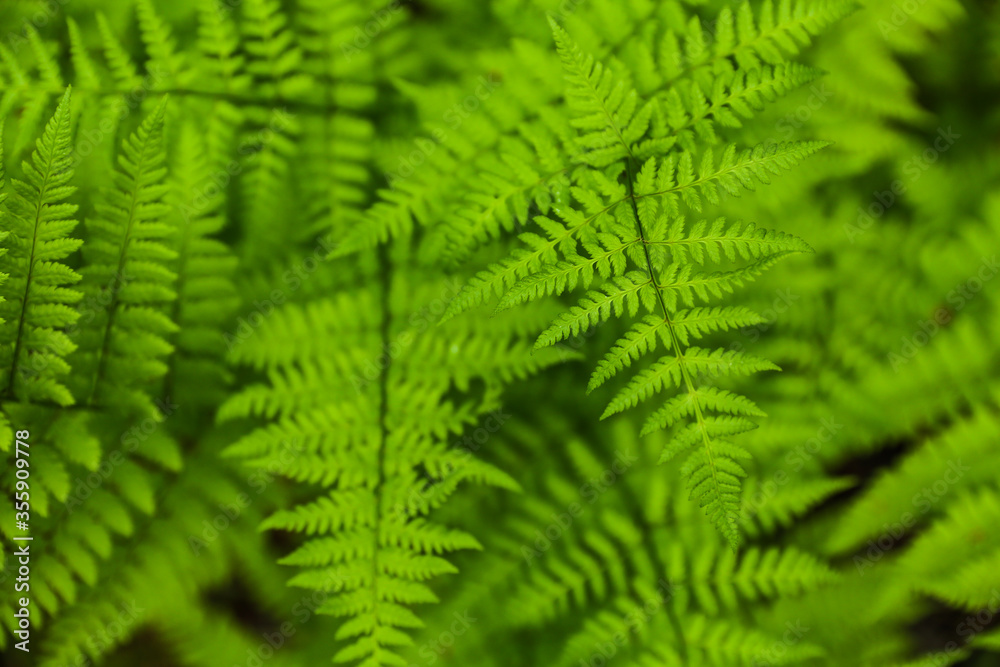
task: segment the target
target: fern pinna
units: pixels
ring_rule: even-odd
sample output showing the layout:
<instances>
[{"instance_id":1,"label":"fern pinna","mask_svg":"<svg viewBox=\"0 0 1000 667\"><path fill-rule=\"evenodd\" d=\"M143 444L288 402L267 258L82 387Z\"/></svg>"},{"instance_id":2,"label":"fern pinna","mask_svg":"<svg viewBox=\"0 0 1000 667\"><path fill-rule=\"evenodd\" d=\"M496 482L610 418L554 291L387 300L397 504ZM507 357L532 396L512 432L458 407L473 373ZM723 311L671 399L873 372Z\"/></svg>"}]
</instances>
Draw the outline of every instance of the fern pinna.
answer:
<instances>
[{"instance_id":1,"label":"fern pinna","mask_svg":"<svg viewBox=\"0 0 1000 667\"><path fill-rule=\"evenodd\" d=\"M64 359L76 346L63 330L75 323L79 315L72 306L80 299L80 293L72 287L80 280L80 275L61 262L80 247L81 240L69 236L78 223L72 218L78 207L64 201L73 193L70 122L70 91L67 90L32 154L31 161L24 164L25 180L11 180L13 195L5 212L10 229L7 240L12 270L5 285L5 319L8 323L3 350L3 380L5 396L25 401L49 401L62 405L72 404L73 398L60 380L70 370Z\"/></svg>"},{"instance_id":2,"label":"fern pinna","mask_svg":"<svg viewBox=\"0 0 1000 667\"><path fill-rule=\"evenodd\" d=\"M4 665L355 665L929 665L990 665L1000 645L995 626L997 545L997 310L998 120L981 105L997 87L997 8L940 0L900 5L892 0L618 1L146 0L0 3L0 398L0 536L31 536L30 591L17 591L18 558L0 558L0 649ZM19 633L21 595L28 595L32 656ZM30 459L15 433L30 431Z\"/></svg>"},{"instance_id":3,"label":"fern pinna","mask_svg":"<svg viewBox=\"0 0 1000 667\"><path fill-rule=\"evenodd\" d=\"M177 298L173 287L177 277L168 264L177 257L162 240L177 231L163 220L168 210L162 200L167 190L163 138L165 99L124 144L119 169L115 171L114 187L108 191L106 200L95 204L95 217L86 222L91 231L85 254L87 270L83 284L86 304L90 307L80 326L81 354L77 363L93 380L92 385L81 390L90 404L125 404L135 401L136 393L130 384L148 382L162 376L168 368L158 358L170 353L172 348L165 338L178 329L163 308Z\"/></svg>"}]
</instances>

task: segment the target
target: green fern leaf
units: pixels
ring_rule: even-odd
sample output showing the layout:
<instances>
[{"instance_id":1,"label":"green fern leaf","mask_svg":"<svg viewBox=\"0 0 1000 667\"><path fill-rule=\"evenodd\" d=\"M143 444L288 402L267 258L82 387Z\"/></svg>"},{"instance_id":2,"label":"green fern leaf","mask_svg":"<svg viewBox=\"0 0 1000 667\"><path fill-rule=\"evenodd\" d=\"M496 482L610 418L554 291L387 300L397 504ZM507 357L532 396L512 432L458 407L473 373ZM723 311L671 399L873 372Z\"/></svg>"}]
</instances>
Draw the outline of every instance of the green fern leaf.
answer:
<instances>
[{"instance_id":1,"label":"green fern leaf","mask_svg":"<svg viewBox=\"0 0 1000 667\"><path fill-rule=\"evenodd\" d=\"M176 275L169 265L177 256L164 242L174 231L164 220L169 211L163 200L167 192L163 128L166 103L164 99L123 144L113 187L96 207L96 215L86 221L91 240L84 249L85 317L79 332L80 347L78 365L88 384L79 390L89 403L127 405L150 414L156 414L151 397L138 390L163 376L169 370L160 359L174 349L166 338L178 329L163 308L177 297L173 287Z\"/></svg>"},{"instance_id":2,"label":"green fern leaf","mask_svg":"<svg viewBox=\"0 0 1000 667\"><path fill-rule=\"evenodd\" d=\"M67 235L78 225L72 217L78 207L64 202L73 192L70 115L70 93L67 89L39 141L30 161L23 164L24 180L12 179L13 195L4 214L11 231L7 239L10 278L3 286L3 318L7 321L0 350L0 383L9 397L24 401L51 401L60 405L71 405L75 399L58 378L71 370L66 358L76 347L65 332L80 316L73 306L82 295L70 287L80 280L80 276L61 261L77 250L82 242Z\"/></svg>"}]
</instances>

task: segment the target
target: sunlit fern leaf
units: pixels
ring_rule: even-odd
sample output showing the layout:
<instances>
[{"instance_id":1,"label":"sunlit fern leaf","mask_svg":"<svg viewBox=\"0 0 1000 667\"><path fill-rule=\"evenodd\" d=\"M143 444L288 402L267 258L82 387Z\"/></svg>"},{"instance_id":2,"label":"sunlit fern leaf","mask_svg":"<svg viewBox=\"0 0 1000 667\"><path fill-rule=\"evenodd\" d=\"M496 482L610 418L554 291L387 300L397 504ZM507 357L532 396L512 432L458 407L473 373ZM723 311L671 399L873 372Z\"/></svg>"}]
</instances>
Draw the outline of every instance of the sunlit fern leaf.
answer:
<instances>
[{"instance_id":1,"label":"sunlit fern leaf","mask_svg":"<svg viewBox=\"0 0 1000 667\"><path fill-rule=\"evenodd\" d=\"M818 78L821 72L795 62L749 70L735 70L728 74L719 74L709 90L703 90L697 81L685 79L670 87L662 99L662 109L658 116L654 116L653 136L667 138L686 151L695 151L700 144L714 145L720 141L719 132L727 128L738 128L779 97Z\"/></svg>"},{"instance_id":2,"label":"sunlit fern leaf","mask_svg":"<svg viewBox=\"0 0 1000 667\"><path fill-rule=\"evenodd\" d=\"M741 2L737 8L723 7L715 21L713 39L705 40L706 32L698 19L693 17L682 33L666 32L659 48L659 62L668 81L684 77L707 78L711 74L710 70L737 67L744 70L757 70L763 63L776 64L786 61L788 54L795 55L811 41L811 37L854 10L856 5L849 0L779 0L777 7L772 0L764 0L755 11L750 2Z\"/></svg>"},{"instance_id":3,"label":"sunlit fern leaf","mask_svg":"<svg viewBox=\"0 0 1000 667\"><path fill-rule=\"evenodd\" d=\"M458 322L447 327L414 329L402 314L440 293L442 284L407 281L391 285L350 291L305 307L290 305L274 315L255 337L232 351L235 357L268 370L268 382L248 387L225 404L219 414L224 419L252 417L272 418L226 449L228 455L293 480L322 485L322 491L312 499L272 514L261 527L312 536L283 561L299 568L290 585L329 593L319 612L342 618L334 660L375 666L399 663L398 651L412 642L409 635L423 624L413 607L438 601L428 581L456 570L443 556L457 550L481 548L470 534L437 522L434 515L466 482L517 490L516 480L467 451L450 447L445 439L496 406L501 384L556 363L561 355L532 355L528 341L517 330L517 320L474 336ZM473 380L486 383L484 395L476 399L445 399L452 386L466 390ZM404 337L408 342L384 369L372 365L386 345ZM365 311L370 315L352 321L343 314ZM293 345L273 346L277 337Z\"/></svg>"},{"instance_id":4,"label":"sunlit fern leaf","mask_svg":"<svg viewBox=\"0 0 1000 667\"><path fill-rule=\"evenodd\" d=\"M93 217L87 220L88 242L85 247L83 319L79 328L80 349L77 362L81 378L80 395L91 405L125 405L150 414L156 414L149 386L168 371L162 359L174 350L166 338L178 328L163 309L176 299L174 284L176 275L170 265L177 255L164 241L175 232L167 217L168 209L163 200L167 192L163 127L167 100L163 100L130 137L123 142L112 187L106 189Z\"/></svg>"},{"instance_id":5,"label":"sunlit fern leaf","mask_svg":"<svg viewBox=\"0 0 1000 667\"><path fill-rule=\"evenodd\" d=\"M631 146L646 134L653 111L652 105L641 102L636 91L629 88L599 61L582 53L562 28L550 17L556 45L570 84L567 91L567 105L574 117L572 125L580 131L575 141L581 150L578 158L595 167L603 167L629 155Z\"/></svg>"},{"instance_id":6,"label":"sunlit fern leaf","mask_svg":"<svg viewBox=\"0 0 1000 667\"><path fill-rule=\"evenodd\" d=\"M67 89L40 139L30 161L23 162L24 180L11 179L13 195L6 203L4 215L10 230L6 265L10 267L10 277L3 285L3 343L0 349L0 384L8 397L24 401L49 401L62 405L73 404L74 398L59 379L71 370L65 358L77 347L65 333L80 316L73 306L82 296L73 287L80 279L79 275L62 262L80 247L82 241L69 236L78 223L72 217L78 206L64 202L76 189L70 184L73 177L70 122L70 93Z\"/></svg>"}]
</instances>

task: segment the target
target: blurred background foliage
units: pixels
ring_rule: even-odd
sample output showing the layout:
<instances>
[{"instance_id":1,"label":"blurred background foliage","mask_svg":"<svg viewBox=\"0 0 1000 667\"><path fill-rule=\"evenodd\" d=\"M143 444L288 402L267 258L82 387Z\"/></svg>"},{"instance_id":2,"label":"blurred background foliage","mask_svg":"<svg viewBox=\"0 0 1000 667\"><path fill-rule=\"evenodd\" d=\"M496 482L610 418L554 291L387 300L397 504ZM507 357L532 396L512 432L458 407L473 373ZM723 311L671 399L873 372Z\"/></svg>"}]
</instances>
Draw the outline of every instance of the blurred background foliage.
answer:
<instances>
[{"instance_id":1,"label":"blurred background foliage","mask_svg":"<svg viewBox=\"0 0 1000 667\"><path fill-rule=\"evenodd\" d=\"M327 373L340 374L338 345L357 345L359 370L410 324L426 362L450 373L424 386L411 353L396 364L401 428L459 449L471 437L488 486L465 488L433 516L475 536L483 548L453 558L459 572L431 582L440 604L418 607L423 625L401 651L400 665L996 665L1000 641L993 617L1000 602L1000 298L995 278L1000 223L1000 5L952 0L869 0L855 4L795 57L823 75L769 103L740 127L720 128L725 140L749 145L816 138L834 143L769 186L724 199L706 212L796 234L816 250L784 261L728 300L761 312L763 323L710 336L715 344L770 359L783 369L738 384L768 415L741 443L754 454L743 491L744 547L735 556L688 497L676 465L655 465L666 437L639 435L644 412L599 421L607 397L582 391L595 362L625 331L614 321L530 361L530 340L559 309L554 305L434 330L442 295L515 247L512 233L482 247L465 263L428 262L436 220L461 207L526 112L558 103L561 87L547 15L554 15L586 52L627 70L631 38L697 16L710 41L716 16L730 3L581 0L239 1L16 0L0 4L0 80L6 171L16 175L68 83L73 83L79 220L93 216L97 187L109 183L116 147L169 94L166 125L172 217L202 219L226 248L225 291L213 292L212 343L175 341L178 370L146 387L149 405L119 410L61 409L4 399L9 422L30 425L52 461L32 461L38 554L32 564L36 627L30 656L13 649L11 561L6 559L0 601L4 665L326 665L337 650L342 619L314 613L329 593L286 585L292 570L277 563L303 543L294 530L257 530L272 512L302 506L325 485L302 469L271 477L221 454L256 434L254 426L301 409L247 389L328 355ZM374 218L404 219L381 250L326 261L328 251ZM156 423L140 448L88 493L83 514L68 509L129 431ZM109 131L100 129L130 87L128 61L163 77ZM311 377L302 380L294 401L336 404L355 387ZM101 78L88 80L70 46L76 29ZM148 48L155 25L167 28L176 59ZM485 78L498 85L469 112L459 110ZM424 410L422 392L454 408L454 416ZM359 392L374 404L388 400L376 380ZM453 341L468 351L455 370L445 353ZM7 449L2 480L13 487L12 451ZM108 33L122 45L117 71ZM92 152L79 149L93 132L101 133ZM205 362L184 372L184 352ZM144 6L159 18L143 27ZM288 37L263 36L287 25ZM208 15L224 17L210 33Z\"/></svg>"}]
</instances>

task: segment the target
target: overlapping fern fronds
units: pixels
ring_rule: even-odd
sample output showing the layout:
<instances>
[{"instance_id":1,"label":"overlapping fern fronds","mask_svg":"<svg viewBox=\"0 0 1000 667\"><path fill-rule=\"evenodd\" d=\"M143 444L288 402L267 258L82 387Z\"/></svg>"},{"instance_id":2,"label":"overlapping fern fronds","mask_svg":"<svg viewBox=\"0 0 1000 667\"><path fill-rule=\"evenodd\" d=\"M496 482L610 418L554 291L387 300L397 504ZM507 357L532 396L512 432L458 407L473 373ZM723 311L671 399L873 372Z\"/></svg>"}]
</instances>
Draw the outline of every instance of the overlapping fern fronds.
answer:
<instances>
[{"instance_id":1,"label":"overlapping fern fronds","mask_svg":"<svg viewBox=\"0 0 1000 667\"><path fill-rule=\"evenodd\" d=\"M758 324L761 318L745 308L705 306L750 281L787 254L810 250L803 241L784 233L757 229L753 224L728 224L723 219L685 224L685 212L699 213L722 198L766 182L824 146L820 141L759 146L739 152L730 144L718 158L711 147L697 157L688 150L671 151L676 136L664 140L651 121L659 111L656 100L642 101L638 93L593 57L584 55L561 27L553 23L556 44L567 78L566 107L574 134L575 183L557 210L558 216L535 216L541 234L526 230L519 238L528 248L515 250L510 257L477 274L449 306L445 320L500 295L498 310L578 289L589 289L577 305L558 317L537 340L538 349L586 332L614 317L637 321L598 366L589 386L591 391L661 344L667 353L615 395L604 416L625 410L672 386L682 390L649 419L644 430L677 426L675 438L663 453L664 461L695 447L683 465L694 495L734 548L738 545L739 480L746 472L737 461L750 455L728 439L754 427L747 418L763 414L750 400L726 390L699 386L703 380L776 368L773 364L742 353L693 346L691 342L713 332Z\"/></svg>"},{"instance_id":2,"label":"overlapping fern fronds","mask_svg":"<svg viewBox=\"0 0 1000 667\"><path fill-rule=\"evenodd\" d=\"M0 170L0 535L15 536L15 430L31 431L31 616L41 664L146 664L149 650L176 664L463 664L808 665L946 665L1000 650L996 631L962 624L993 604L998 570L996 455L999 309L988 250L1000 244L1000 163L992 155L999 119L979 107L997 88L996 8L930 0L900 15L893 0L774 0L736 2L263 0L140 0L0 3L0 113L4 151ZM2 661L20 667L11 566L3 555L0 600Z\"/></svg>"}]
</instances>

